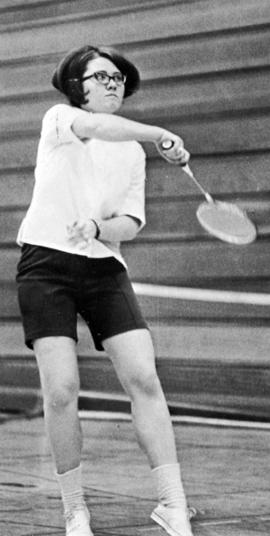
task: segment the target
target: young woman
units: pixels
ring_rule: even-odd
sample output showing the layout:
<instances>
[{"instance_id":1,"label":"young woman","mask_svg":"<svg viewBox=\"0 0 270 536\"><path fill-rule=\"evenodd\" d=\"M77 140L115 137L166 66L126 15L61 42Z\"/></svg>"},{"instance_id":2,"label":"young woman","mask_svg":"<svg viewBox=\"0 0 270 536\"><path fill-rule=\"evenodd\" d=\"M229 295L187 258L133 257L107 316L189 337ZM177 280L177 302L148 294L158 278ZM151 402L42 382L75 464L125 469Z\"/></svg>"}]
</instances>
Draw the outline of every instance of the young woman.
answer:
<instances>
[{"instance_id":1,"label":"young woman","mask_svg":"<svg viewBox=\"0 0 270 536\"><path fill-rule=\"evenodd\" d=\"M163 157L172 163L182 164L188 161L189 156L180 137L162 128L132 121L114 114L119 111L123 101L139 88L139 74L135 66L115 50L86 46L68 54L59 65L53 76L53 85L68 98L68 103L55 105L46 113L43 121L35 174L35 186L31 203L18 235L18 242L23 248L17 276L19 300L27 345L34 350L39 368L44 400L44 415L63 501L67 536L91 536L90 516L84 500L81 479L81 433L77 410L79 379L76 349L76 323L78 312L89 327L97 349L106 351L111 359L121 383L131 399L133 421L139 443L147 455L157 486L158 504L151 517L172 536L192 536L187 506L181 479L172 426L163 392L156 372L154 354L151 336L136 301L119 247L120 242L134 239L145 223L144 204L145 154L139 142L153 142ZM172 147L165 151L162 146L171 143Z\"/></svg>"}]
</instances>

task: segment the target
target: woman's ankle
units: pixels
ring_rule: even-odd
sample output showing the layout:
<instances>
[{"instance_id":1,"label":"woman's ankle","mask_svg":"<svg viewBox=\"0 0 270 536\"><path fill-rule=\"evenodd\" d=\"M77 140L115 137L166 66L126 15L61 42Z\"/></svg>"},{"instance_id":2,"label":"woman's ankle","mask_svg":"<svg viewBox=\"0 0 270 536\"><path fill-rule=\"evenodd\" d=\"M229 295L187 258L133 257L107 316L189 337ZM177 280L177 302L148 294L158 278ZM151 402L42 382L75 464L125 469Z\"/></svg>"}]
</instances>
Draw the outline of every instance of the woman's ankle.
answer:
<instances>
[{"instance_id":1,"label":"woman's ankle","mask_svg":"<svg viewBox=\"0 0 270 536\"><path fill-rule=\"evenodd\" d=\"M75 468L60 474L56 472L56 477L59 485L65 513L70 512L77 509L85 508L84 495L82 485L82 468L80 464L79 466Z\"/></svg>"}]
</instances>

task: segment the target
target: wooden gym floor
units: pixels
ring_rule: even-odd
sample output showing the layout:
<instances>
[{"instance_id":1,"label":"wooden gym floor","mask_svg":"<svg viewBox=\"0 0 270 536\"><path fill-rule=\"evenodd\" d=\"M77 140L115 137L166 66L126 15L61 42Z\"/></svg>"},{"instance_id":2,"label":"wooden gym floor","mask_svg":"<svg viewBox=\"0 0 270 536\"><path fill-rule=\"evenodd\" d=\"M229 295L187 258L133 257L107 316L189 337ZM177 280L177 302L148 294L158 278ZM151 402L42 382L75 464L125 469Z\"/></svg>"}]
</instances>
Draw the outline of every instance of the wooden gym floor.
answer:
<instances>
[{"instance_id":1,"label":"wooden gym floor","mask_svg":"<svg viewBox=\"0 0 270 536\"><path fill-rule=\"evenodd\" d=\"M182 464L182 472L189 503L198 509L198 516L193 522L194 536L253 536L270 534L270 430L188 424L174 424L178 448ZM84 438L83 463L86 498L92 514L92 527L96 536L162 536L163 531L150 520L149 516L156 503L152 479L146 461L135 440L131 423L128 419L108 420L90 418L82 420ZM64 536L64 529L60 497L54 477L52 464L42 418L28 419L3 416L0 425L0 491L1 495L0 512L0 536Z\"/></svg>"}]
</instances>

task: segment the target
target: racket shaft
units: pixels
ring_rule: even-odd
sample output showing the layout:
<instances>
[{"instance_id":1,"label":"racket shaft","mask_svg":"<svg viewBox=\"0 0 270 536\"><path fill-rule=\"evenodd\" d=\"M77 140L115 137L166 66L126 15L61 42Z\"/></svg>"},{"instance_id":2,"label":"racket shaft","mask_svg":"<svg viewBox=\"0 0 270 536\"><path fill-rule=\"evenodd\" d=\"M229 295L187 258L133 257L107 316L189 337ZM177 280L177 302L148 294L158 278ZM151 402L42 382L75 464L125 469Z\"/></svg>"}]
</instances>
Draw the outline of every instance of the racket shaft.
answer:
<instances>
[{"instance_id":1,"label":"racket shaft","mask_svg":"<svg viewBox=\"0 0 270 536\"><path fill-rule=\"evenodd\" d=\"M201 192L205 197L208 202L213 203L214 201L212 197L201 185L195 177L191 169L188 164L186 164L182 166L182 167L186 174L190 177ZM174 142L172 140L168 140L163 142L162 146L164 150L168 150L174 146Z\"/></svg>"},{"instance_id":2,"label":"racket shaft","mask_svg":"<svg viewBox=\"0 0 270 536\"><path fill-rule=\"evenodd\" d=\"M212 197L201 185L195 177L193 173L188 164L187 163L184 167L183 165L183 169L188 176L192 179L195 184L203 194L208 202L214 202L213 198Z\"/></svg>"}]
</instances>

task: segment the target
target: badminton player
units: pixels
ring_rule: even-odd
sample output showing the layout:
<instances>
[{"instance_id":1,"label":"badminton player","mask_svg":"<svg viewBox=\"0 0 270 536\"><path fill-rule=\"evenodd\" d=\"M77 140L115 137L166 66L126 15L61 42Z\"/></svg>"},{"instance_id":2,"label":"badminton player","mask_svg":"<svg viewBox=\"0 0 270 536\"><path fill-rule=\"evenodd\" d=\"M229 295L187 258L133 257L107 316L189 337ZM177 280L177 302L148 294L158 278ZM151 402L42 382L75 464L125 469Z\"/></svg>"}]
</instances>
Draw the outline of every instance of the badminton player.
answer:
<instances>
[{"instance_id":1,"label":"badminton player","mask_svg":"<svg viewBox=\"0 0 270 536\"><path fill-rule=\"evenodd\" d=\"M67 97L65 103L57 104L48 110L43 119L35 173L35 184L31 204L19 230L18 241L22 249L17 275L18 293L27 347L34 350L39 369L44 401L44 415L63 503L67 536L91 536L90 515L84 499L81 478L81 453L82 441L77 409L79 388L79 377L76 351L77 333L77 313L87 322L97 350L105 350L111 359L121 383L131 400L133 421L139 444L145 452L156 484L158 505L150 516L172 536L192 536L185 495L182 484L173 431L164 395L156 372L153 347L150 332L139 308L130 283L125 262L118 247L121 242L133 240L145 223L144 202L145 154L139 142L152 142L163 157L173 164L183 164L188 161L189 156L180 137L162 128L132 121L118 115L122 102L139 88L139 74L135 66L114 49L86 46L69 53L60 63L53 75L52 85ZM173 147L165 153L161 144L173 141Z\"/></svg>"}]
</instances>

